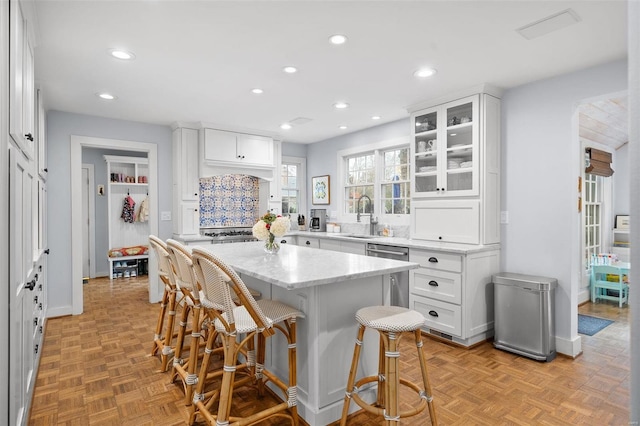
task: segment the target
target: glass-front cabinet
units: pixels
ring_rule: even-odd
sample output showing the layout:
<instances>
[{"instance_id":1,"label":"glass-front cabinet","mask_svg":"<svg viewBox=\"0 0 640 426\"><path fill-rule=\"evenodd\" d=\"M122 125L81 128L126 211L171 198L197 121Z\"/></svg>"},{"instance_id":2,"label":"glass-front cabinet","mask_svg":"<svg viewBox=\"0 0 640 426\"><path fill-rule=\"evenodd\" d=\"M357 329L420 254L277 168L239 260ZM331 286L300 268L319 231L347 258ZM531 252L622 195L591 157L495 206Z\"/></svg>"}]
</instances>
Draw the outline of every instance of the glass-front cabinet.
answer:
<instances>
[{"instance_id":1,"label":"glass-front cabinet","mask_svg":"<svg viewBox=\"0 0 640 426\"><path fill-rule=\"evenodd\" d=\"M479 191L478 159L479 155L479 96L475 95L437 106L412 113L413 129L412 155L414 166L414 175L412 193L414 197L436 197L469 196L477 195Z\"/></svg>"}]
</instances>

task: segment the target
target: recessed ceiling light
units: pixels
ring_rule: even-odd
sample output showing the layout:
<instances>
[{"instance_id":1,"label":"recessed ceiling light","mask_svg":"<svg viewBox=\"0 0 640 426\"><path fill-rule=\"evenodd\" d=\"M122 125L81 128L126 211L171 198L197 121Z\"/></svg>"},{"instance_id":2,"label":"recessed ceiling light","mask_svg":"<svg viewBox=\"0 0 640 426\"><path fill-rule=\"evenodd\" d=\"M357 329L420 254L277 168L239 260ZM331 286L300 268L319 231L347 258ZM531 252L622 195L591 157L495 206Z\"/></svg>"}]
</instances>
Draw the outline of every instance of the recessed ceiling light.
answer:
<instances>
[{"instance_id":1,"label":"recessed ceiling light","mask_svg":"<svg viewBox=\"0 0 640 426\"><path fill-rule=\"evenodd\" d=\"M263 90L259 88L254 88L253 90L252 88L252 93L257 94L262 94L263 92Z\"/></svg>"},{"instance_id":2,"label":"recessed ceiling light","mask_svg":"<svg viewBox=\"0 0 640 426\"><path fill-rule=\"evenodd\" d=\"M116 98L117 97L113 95L105 92L101 92L103 93L96 93L96 96L100 97L101 99L108 100L115 100Z\"/></svg>"},{"instance_id":3,"label":"recessed ceiling light","mask_svg":"<svg viewBox=\"0 0 640 426\"><path fill-rule=\"evenodd\" d=\"M337 35L332 35L329 39L332 44L339 45L343 44L347 41L347 37L343 35L339 34L335 34Z\"/></svg>"},{"instance_id":4,"label":"recessed ceiling light","mask_svg":"<svg viewBox=\"0 0 640 426\"><path fill-rule=\"evenodd\" d=\"M414 77L424 78L432 76L438 72L434 69L430 68L422 68L414 72Z\"/></svg>"},{"instance_id":5,"label":"recessed ceiling light","mask_svg":"<svg viewBox=\"0 0 640 426\"><path fill-rule=\"evenodd\" d=\"M375 115L370 118L373 120L379 120L382 118L379 116Z\"/></svg>"},{"instance_id":6,"label":"recessed ceiling light","mask_svg":"<svg viewBox=\"0 0 640 426\"><path fill-rule=\"evenodd\" d=\"M118 49L110 49L109 52L113 57L118 59L125 60L131 60L135 59L135 54L129 51Z\"/></svg>"},{"instance_id":7,"label":"recessed ceiling light","mask_svg":"<svg viewBox=\"0 0 640 426\"><path fill-rule=\"evenodd\" d=\"M346 125L342 125L338 127L340 128L339 129L343 130L347 129L347 126Z\"/></svg>"},{"instance_id":8,"label":"recessed ceiling light","mask_svg":"<svg viewBox=\"0 0 640 426\"><path fill-rule=\"evenodd\" d=\"M349 104L345 102L341 102L341 101L339 102L335 102L333 106L337 109L344 109L349 107Z\"/></svg>"},{"instance_id":9,"label":"recessed ceiling light","mask_svg":"<svg viewBox=\"0 0 640 426\"><path fill-rule=\"evenodd\" d=\"M284 130L288 130L292 128L292 126L288 123L284 123L279 127Z\"/></svg>"},{"instance_id":10,"label":"recessed ceiling light","mask_svg":"<svg viewBox=\"0 0 640 426\"><path fill-rule=\"evenodd\" d=\"M298 71L296 67L292 66L285 66L283 69L284 72L289 74L296 73Z\"/></svg>"}]
</instances>

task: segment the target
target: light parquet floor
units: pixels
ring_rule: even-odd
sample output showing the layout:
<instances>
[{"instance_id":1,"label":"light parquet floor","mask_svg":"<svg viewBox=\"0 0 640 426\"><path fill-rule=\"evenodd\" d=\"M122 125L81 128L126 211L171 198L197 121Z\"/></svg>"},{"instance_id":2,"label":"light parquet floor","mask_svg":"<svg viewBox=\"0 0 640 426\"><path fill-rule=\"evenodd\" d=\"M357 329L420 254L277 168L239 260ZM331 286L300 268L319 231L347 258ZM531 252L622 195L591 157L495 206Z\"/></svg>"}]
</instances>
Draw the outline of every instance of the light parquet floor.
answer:
<instances>
[{"instance_id":1,"label":"light parquet floor","mask_svg":"<svg viewBox=\"0 0 640 426\"><path fill-rule=\"evenodd\" d=\"M48 319L41 361L30 414L29 425L185 425L189 410L184 406L182 385L169 383L169 373L158 373L160 360L149 355L159 305L148 303L146 277L113 280L96 278L84 286L85 311L82 315ZM443 425L627 425L629 401L629 342L628 307L620 309L612 303L602 302L595 305L588 303L579 308L580 313L612 319L617 321L594 336L582 336L583 354L574 360L560 357L546 364L494 349L489 341L471 349L464 349L425 337L425 350L439 421ZM405 339L402 345L402 375L418 382L420 374L411 340ZM385 423L362 411L350 417L349 426L381 425ZM248 392L238 410L253 409L270 402L270 396L252 403ZM411 425L430 425L428 412L402 422ZM416 400L415 394L402 390L403 406ZM341 348L351 355L353 347Z\"/></svg>"}]
</instances>

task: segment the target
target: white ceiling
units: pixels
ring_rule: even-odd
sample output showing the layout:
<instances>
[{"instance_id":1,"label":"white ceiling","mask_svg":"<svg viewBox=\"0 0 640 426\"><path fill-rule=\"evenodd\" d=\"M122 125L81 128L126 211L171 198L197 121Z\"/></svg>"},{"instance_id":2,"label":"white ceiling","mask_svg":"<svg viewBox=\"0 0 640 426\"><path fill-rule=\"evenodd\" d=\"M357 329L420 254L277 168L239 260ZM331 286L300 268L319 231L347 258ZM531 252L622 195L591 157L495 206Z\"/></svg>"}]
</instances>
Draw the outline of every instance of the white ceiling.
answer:
<instances>
[{"instance_id":1,"label":"white ceiling","mask_svg":"<svg viewBox=\"0 0 640 426\"><path fill-rule=\"evenodd\" d=\"M408 116L408 106L484 83L507 89L529 82L627 57L627 4L623 1L238 1L70 1L36 0L36 83L43 88L48 109L150 123L168 125L176 121L203 122L278 134L287 142L311 143ZM514 30L571 7L581 22L529 41ZM134 61L122 62L107 55L109 48L128 49L138 55ZM427 80L418 80L411 74L421 66L435 67L439 73ZM302 116L313 120L284 132L279 125ZM329 45L328 36L337 33L346 34L349 42L341 46ZM94 94L109 90L119 98L114 101L102 101ZM331 105L340 99L351 104L347 110L335 110ZM289 76L281 71L284 65L296 65L300 71ZM254 86L265 90L260 96L251 93ZM374 114L383 117L378 122L370 119Z\"/></svg>"}]
</instances>

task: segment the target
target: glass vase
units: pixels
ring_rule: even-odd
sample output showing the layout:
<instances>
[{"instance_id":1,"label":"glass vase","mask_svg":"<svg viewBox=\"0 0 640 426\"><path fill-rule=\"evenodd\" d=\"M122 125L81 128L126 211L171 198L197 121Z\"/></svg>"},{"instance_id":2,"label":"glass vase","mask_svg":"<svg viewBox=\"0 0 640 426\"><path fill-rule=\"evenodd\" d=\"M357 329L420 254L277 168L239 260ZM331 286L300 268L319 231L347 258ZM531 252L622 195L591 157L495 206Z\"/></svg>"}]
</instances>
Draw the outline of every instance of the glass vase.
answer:
<instances>
[{"instance_id":1,"label":"glass vase","mask_svg":"<svg viewBox=\"0 0 640 426\"><path fill-rule=\"evenodd\" d=\"M280 247L280 244L275 240L275 236L271 233L269 237L265 242L264 251L269 254L275 254L279 251Z\"/></svg>"}]
</instances>

